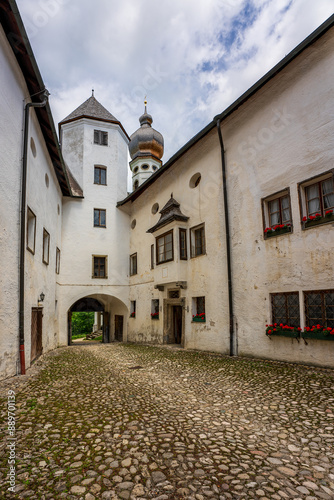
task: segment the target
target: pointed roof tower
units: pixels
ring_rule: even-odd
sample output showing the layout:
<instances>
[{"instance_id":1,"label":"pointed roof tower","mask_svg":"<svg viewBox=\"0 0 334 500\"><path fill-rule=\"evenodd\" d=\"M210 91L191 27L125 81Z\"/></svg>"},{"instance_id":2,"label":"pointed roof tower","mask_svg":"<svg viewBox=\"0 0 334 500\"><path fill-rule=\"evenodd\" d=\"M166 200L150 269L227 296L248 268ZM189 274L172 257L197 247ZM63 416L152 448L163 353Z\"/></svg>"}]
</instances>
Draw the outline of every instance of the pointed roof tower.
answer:
<instances>
[{"instance_id":1,"label":"pointed roof tower","mask_svg":"<svg viewBox=\"0 0 334 500\"><path fill-rule=\"evenodd\" d=\"M94 96L94 90L92 90L92 94L89 98L66 117L59 123L59 127L63 124L84 118L87 118L95 120L118 124L125 134L129 138L125 130L120 121L105 108Z\"/></svg>"}]
</instances>

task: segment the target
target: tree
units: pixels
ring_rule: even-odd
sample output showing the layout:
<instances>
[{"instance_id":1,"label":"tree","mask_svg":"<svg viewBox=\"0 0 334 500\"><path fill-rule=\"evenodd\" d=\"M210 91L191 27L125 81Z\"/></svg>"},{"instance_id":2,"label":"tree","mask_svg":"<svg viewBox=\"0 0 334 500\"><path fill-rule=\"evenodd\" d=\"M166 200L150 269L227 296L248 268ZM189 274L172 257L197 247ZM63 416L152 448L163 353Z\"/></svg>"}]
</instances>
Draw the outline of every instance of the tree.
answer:
<instances>
[{"instance_id":1,"label":"tree","mask_svg":"<svg viewBox=\"0 0 334 500\"><path fill-rule=\"evenodd\" d=\"M77 336L84 336L87 334L92 332L94 321L94 312L72 312L72 337Z\"/></svg>"}]
</instances>

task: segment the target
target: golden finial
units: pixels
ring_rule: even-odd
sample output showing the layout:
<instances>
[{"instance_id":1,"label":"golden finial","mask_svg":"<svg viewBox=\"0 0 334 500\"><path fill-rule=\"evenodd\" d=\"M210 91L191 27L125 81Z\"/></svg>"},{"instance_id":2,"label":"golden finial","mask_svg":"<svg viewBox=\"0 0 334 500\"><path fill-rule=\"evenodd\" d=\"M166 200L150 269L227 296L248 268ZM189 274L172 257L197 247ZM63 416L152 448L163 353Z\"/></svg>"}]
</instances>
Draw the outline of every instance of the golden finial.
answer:
<instances>
[{"instance_id":1,"label":"golden finial","mask_svg":"<svg viewBox=\"0 0 334 500\"><path fill-rule=\"evenodd\" d=\"M146 95L144 100L145 110L145 114L147 111L147 97Z\"/></svg>"},{"instance_id":2,"label":"golden finial","mask_svg":"<svg viewBox=\"0 0 334 500\"><path fill-rule=\"evenodd\" d=\"M92 89L92 97L94 97L94 89Z\"/></svg>"}]
</instances>

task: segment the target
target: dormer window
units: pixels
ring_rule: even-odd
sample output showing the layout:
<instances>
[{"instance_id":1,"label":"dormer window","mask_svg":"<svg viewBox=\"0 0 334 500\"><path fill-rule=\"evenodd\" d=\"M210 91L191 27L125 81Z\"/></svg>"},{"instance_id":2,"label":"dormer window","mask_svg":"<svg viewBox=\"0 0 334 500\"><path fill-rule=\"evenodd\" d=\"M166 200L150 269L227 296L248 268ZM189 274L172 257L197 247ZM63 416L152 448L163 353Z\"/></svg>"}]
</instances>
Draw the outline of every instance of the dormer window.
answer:
<instances>
[{"instance_id":1,"label":"dormer window","mask_svg":"<svg viewBox=\"0 0 334 500\"><path fill-rule=\"evenodd\" d=\"M107 146L108 144L108 132L103 131L99 130L94 130L94 144L103 145Z\"/></svg>"}]
</instances>

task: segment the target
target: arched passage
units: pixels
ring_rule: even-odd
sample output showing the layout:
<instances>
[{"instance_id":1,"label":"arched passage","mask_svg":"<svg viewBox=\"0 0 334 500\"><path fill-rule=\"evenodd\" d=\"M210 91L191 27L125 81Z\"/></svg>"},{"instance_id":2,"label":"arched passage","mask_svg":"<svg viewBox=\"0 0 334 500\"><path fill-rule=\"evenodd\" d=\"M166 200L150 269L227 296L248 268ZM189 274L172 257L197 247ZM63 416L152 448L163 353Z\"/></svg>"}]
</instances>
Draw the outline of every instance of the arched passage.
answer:
<instances>
[{"instance_id":1,"label":"arched passage","mask_svg":"<svg viewBox=\"0 0 334 500\"><path fill-rule=\"evenodd\" d=\"M68 345L72 345L72 313L77 312L94 312L97 319L98 317L98 323L97 327L102 329L102 343L108 343L115 340L121 341L125 340L126 334L126 319L128 315L128 309L122 301L116 297L105 294L94 294L77 299L68 310Z\"/></svg>"}]
</instances>

